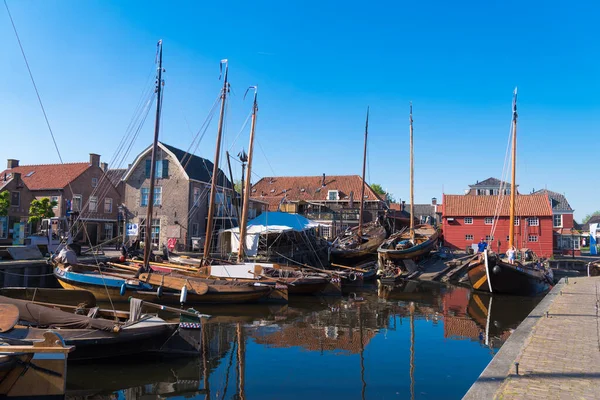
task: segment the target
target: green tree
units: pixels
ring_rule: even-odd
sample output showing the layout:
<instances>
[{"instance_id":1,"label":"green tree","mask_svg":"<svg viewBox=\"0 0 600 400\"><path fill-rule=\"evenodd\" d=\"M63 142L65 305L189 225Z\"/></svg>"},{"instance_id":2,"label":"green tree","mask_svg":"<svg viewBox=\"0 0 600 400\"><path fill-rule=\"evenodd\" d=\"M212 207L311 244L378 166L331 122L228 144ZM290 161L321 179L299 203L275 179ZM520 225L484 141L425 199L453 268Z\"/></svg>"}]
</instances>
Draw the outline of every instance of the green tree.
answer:
<instances>
[{"instance_id":1,"label":"green tree","mask_svg":"<svg viewBox=\"0 0 600 400\"><path fill-rule=\"evenodd\" d=\"M395 201L393 195L390 193L385 191L380 184L370 184L371 189L377 194L384 198L386 200L390 202L394 202Z\"/></svg>"},{"instance_id":2,"label":"green tree","mask_svg":"<svg viewBox=\"0 0 600 400\"><path fill-rule=\"evenodd\" d=\"M241 193L242 189L242 183L241 179L237 179L235 180L234 181L234 190L238 193L243 194Z\"/></svg>"},{"instance_id":3,"label":"green tree","mask_svg":"<svg viewBox=\"0 0 600 400\"><path fill-rule=\"evenodd\" d=\"M8 215L8 211L10 204L10 193L6 190L2 192L0 192L0 216L6 216Z\"/></svg>"},{"instance_id":4,"label":"green tree","mask_svg":"<svg viewBox=\"0 0 600 400\"><path fill-rule=\"evenodd\" d=\"M53 208L57 206L57 201L52 201L48 198L43 198L41 199L34 199L31 203L29 210L29 217L28 222L33 223L39 223L42 219L46 218L50 218L55 216Z\"/></svg>"},{"instance_id":5,"label":"green tree","mask_svg":"<svg viewBox=\"0 0 600 400\"><path fill-rule=\"evenodd\" d=\"M582 221L584 224L588 222L593 216L596 216L600 215L600 210L599 210L589 214L588 214L584 217Z\"/></svg>"}]
</instances>

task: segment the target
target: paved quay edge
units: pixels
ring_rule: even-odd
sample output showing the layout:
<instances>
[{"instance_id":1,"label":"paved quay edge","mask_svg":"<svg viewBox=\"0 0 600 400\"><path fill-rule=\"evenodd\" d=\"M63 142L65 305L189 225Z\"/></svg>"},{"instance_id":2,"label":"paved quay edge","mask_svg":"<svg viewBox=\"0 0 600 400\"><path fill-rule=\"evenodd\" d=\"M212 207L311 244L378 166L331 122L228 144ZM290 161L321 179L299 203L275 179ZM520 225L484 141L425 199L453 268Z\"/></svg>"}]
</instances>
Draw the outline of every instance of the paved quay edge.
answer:
<instances>
[{"instance_id":1,"label":"paved quay edge","mask_svg":"<svg viewBox=\"0 0 600 400\"><path fill-rule=\"evenodd\" d=\"M465 395L462 400L471 400L490 399L494 398L501 386L509 375L510 370L521 353L525 348L533 335L537 324L550 308L557 295L559 295L565 284L565 280L563 277L552 289L510 336L484 370Z\"/></svg>"}]
</instances>

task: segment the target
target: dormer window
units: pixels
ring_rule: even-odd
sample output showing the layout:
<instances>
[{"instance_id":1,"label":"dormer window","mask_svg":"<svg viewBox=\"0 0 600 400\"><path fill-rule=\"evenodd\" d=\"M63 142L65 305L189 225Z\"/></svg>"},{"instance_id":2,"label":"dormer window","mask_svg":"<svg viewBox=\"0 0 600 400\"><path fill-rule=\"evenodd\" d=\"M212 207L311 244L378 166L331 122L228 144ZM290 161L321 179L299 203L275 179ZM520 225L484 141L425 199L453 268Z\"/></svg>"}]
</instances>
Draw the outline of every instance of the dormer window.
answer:
<instances>
[{"instance_id":1,"label":"dormer window","mask_svg":"<svg viewBox=\"0 0 600 400\"><path fill-rule=\"evenodd\" d=\"M328 193L328 200L331 201L335 201L339 200L339 191L337 190L329 190Z\"/></svg>"}]
</instances>

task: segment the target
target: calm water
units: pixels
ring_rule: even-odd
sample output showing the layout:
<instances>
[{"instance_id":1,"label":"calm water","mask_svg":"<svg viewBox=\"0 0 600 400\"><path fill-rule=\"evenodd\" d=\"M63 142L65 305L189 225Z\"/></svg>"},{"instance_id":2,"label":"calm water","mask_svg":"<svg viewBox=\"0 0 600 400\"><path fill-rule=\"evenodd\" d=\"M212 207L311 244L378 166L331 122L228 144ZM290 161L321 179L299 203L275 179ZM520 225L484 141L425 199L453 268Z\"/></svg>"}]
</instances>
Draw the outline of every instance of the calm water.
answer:
<instances>
[{"instance_id":1,"label":"calm water","mask_svg":"<svg viewBox=\"0 0 600 400\"><path fill-rule=\"evenodd\" d=\"M214 316L205 331L207 346L205 357L170 360L121 360L91 365L69 365L67 399L143 399L166 398L237 399L434 399L461 398L489 362L510 333L535 306L540 299L504 298L473 294L468 289L430 287L409 283L394 288L373 286L364 288L340 298L296 297L286 306L269 306L265 305L195 308Z\"/></svg>"}]
</instances>

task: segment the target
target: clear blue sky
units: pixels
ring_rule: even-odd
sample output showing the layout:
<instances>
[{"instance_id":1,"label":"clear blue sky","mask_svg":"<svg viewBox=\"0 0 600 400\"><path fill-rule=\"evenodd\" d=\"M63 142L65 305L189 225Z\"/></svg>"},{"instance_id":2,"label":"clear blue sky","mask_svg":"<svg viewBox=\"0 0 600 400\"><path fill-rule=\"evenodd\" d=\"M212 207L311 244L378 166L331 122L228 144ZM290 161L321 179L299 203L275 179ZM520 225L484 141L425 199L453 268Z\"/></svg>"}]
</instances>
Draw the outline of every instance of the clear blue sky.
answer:
<instances>
[{"instance_id":1,"label":"clear blue sky","mask_svg":"<svg viewBox=\"0 0 600 400\"><path fill-rule=\"evenodd\" d=\"M600 26L597 22L600 6L597 2L520 1L340 2L310 1L296 2L254 1L204 2L192 1L160 2L148 1L8 0L9 4L65 161L86 160L90 151L100 153L105 161L113 156L152 73L157 39L164 39L165 91L161 140L186 150L220 91L218 60L228 57L233 95L230 100L225 143L234 155L247 144L248 126L233 144L250 110L250 101L242 98L247 85L259 85L259 109L255 171L258 176L287 175L360 174L365 111L371 106L368 182L381 184L397 198L408 199L408 103L414 101L416 202L425 202L444 193L458 194L477 180L501 176L510 123L512 89L519 85L519 135L518 180L522 193L545 187L566 194L578 219L599 208L600 189L596 181L600 119ZM2 140L0 159L17 158L23 163L50 163L58 161L3 4L0 10L0 33L3 39L0 106ZM134 145L129 161L152 141L152 114ZM216 125L214 120L196 154L213 159Z\"/></svg>"}]
</instances>

